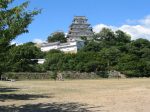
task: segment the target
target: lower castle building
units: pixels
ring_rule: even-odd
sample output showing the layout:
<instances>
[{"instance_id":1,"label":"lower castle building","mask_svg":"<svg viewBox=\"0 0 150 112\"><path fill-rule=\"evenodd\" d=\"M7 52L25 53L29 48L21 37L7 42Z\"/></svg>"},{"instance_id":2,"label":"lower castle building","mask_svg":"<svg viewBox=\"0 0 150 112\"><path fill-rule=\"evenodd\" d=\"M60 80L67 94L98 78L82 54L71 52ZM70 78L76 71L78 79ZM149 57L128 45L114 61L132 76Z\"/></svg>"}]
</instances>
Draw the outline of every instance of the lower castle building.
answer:
<instances>
[{"instance_id":1,"label":"lower castle building","mask_svg":"<svg viewBox=\"0 0 150 112\"><path fill-rule=\"evenodd\" d=\"M41 46L41 51L45 52L49 51L53 49L57 49L64 52L65 53L78 53L76 52L84 46L84 41L82 40L76 40L72 39L70 40L69 40L65 43L56 42L50 43L42 43Z\"/></svg>"}]
</instances>

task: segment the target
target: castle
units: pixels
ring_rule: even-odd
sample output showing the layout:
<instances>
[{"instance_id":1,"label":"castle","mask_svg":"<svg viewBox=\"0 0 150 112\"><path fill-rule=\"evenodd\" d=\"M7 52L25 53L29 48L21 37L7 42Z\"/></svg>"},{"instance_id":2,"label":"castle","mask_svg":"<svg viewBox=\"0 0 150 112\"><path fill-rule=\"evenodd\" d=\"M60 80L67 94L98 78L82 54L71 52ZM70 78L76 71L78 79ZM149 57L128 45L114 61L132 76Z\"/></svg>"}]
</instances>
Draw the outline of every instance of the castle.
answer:
<instances>
[{"instance_id":1,"label":"castle","mask_svg":"<svg viewBox=\"0 0 150 112\"><path fill-rule=\"evenodd\" d=\"M91 26L90 28L90 24L87 23L87 19L88 20L85 16L75 16L73 20L71 25L70 26L69 32L68 33L68 37L71 39L78 39L82 37L87 37L88 39L92 38L93 34L93 31Z\"/></svg>"},{"instance_id":2,"label":"castle","mask_svg":"<svg viewBox=\"0 0 150 112\"><path fill-rule=\"evenodd\" d=\"M84 46L84 41L83 40L79 40L71 39L73 40L69 40L65 43L56 42L50 43L43 43L41 46L41 51L46 52L53 49L57 49L66 53L77 53L78 50Z\"/></svg>"},{"instance_id":3,"label":"castle","mask_svg":"<svg viewBox=\"0 0 150 112\"><path fill-rule=\"evenodd\" d=\"M92 27L89 26L91 25L87 23L87 19L88 20L85 16L75 16L73 20L71 25L70 25L68 34L67 35L67 42L65 43L56 42L50 43L42 43L41 46L41 51L45 51L44 52L54 49L59 49L59 50L64 52L67 53L78 53L76 52L84 46L84 41L80 38L83 37L87 37L87 39L91 39L94 33L93 34Z\"/></svg>"}]
</instances>

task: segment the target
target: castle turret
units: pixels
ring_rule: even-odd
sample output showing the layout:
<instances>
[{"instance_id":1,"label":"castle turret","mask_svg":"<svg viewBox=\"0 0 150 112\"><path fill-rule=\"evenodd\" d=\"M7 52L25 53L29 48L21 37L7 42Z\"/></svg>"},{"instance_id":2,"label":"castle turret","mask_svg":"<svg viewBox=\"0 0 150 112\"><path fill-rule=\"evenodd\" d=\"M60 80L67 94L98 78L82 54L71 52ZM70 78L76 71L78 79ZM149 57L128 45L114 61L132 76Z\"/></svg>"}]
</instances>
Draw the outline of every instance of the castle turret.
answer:
<instances>
[{"instance_id":1,"label":"castle turret","mask_svg":"<svg viewBox=\"0 0 150 112\"><path fill-rule=\"evenodd\" d=\"M67 36L69 37L67 38L74 39L79 39L83 36L87 37L88 39L92 38L93 34L94 34L92 29L93 28L89 26L91 25L87 23L88 19L84 16L75 16L71 25L70 24L70 28Z\"/></svg>"}]
</instances>

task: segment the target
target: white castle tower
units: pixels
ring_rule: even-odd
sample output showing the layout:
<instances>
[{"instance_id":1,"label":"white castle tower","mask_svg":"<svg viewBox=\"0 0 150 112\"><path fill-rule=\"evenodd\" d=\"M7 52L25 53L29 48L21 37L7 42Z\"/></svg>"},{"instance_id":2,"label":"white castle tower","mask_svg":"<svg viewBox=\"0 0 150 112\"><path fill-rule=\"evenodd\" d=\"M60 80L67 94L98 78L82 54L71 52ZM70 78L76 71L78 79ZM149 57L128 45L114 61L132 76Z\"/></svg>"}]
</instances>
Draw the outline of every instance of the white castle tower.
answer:
<instances>
[{"instance_id":1,"label":"white castle tower","mask_svg":"<svg viewBox=\"0 0 150 112\"><path fill-rule=\"evenodd\" d=\"M70 39L79 39L84 36L85 37L87 37L87 39L91 39L94 33L93 32L92 27L89 26L91 25L87 23L88 19L84 16L75 16L71 25L70 26L69 31L67 37Z\"/></svg>"}]
</instances>

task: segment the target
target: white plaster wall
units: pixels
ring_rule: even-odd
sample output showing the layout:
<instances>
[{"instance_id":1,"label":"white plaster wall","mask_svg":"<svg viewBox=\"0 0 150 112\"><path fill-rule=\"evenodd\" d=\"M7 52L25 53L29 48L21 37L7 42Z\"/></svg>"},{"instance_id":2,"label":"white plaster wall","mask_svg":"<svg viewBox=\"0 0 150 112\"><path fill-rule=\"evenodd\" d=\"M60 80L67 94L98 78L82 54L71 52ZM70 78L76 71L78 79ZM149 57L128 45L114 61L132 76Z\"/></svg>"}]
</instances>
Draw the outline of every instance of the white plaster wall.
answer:
<instances>
[{"instance_id":1,"label":"white plaster wall","mask_svg":"<svg viewBox=\"0 0 150 112\"><path fill-rule=\"evenodd\" d=\"M43 64L45 61L45 59L38 59L38 64Z\"/></svg>"},{"instance_id":2,"label":"white plaster wall","mask_svg":"<svg viewBox=\"0 0 150 112\"><path fill-rule=\"evenodd\" d=\"M58 46L56 45L52 46L49 46L41 47L41 51L45 51L43 52L48 51L54 49L58 49Z\"/></svg>"},{"instance_id":3,"label":"white plaster wall","mask_svg":"<svg viewBox=\"0 0 150 112\"><path fill-rule=\"evenodd\" d=\"M76 45L78 43L75 41L71 42L70 41L70 45Z\"/></svg>"},{"instance_id":4,"label":"white plaster wall","mask_svg":"<svg viewBox=\"0 0 150 112\"><path fill-rule=\"evenodd\" d=\"M77 53L77 50L84 46L84 42L80 41L82 42L72 41L71 41L67 44L62 45L64 44L57 45L53 45L49 46L41 47L41 51L45 52L53 49L58 49L64 52L72 52Z\"/></svg>"},{"instance_id":5,"label":"white plaster wall","mask_svg":"<svg viewBox=\"0 0 150 112\"><path fill-rule=\"evenodd\" d=\"M72 47L62 48L60 49L61 51L66 52L70 52L77 53L77 47L75 46L70 46Z\"/></svg>"}]
</instances>

